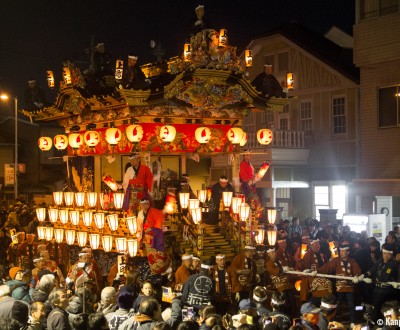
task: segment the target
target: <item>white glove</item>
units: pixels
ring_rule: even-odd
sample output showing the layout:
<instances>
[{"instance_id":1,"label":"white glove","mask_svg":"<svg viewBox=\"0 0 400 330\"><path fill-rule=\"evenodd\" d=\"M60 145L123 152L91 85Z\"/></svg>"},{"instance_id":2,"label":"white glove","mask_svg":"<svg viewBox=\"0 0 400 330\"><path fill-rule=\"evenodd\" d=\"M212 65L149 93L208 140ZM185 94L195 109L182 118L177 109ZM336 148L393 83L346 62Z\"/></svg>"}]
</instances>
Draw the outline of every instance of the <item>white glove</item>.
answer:
<instances>
[{"instance_id":1,"label":"white glove","mask_svg":"<svg viewBox=\"0 0 400 330\"><path fill-rule=\"evenodd\" d=\"M358 276L358 280L361 281L363 281L365 277L363 273L362 275Z\"/></svg>"},{"instance_id":2,"label":"white glove","mask_svg":"<svg viewBox=\"0 0 400 330\"><path fill-rule=\"evenodd\" d=\"M368 278L364 278L363 280L364 282L369 284L372 283L372 279Z\"/></svg>"},{"instance_id":3,"label":"white glove","mask_svg":"<svg viewBox=\"0 0 400 330\"><path fill-rule=\"evenodd\" d=\"M310 272L312 275L312 276L316 276L317 274L317 270L314 270Z\"/></svg>"},{"instance_id":4,"label":"white glove","mask_svg":"<svg viewBox=\"0 0 400 330\"><path fill-rule=\"evenodd\" d=\"M240 300L240 295L238 291L235 295L235 299L238 303Z\"/></svg>"},{"instance_id":5,"label":"white glove","mask_svg":"<svg viewBox=\"0 0 400 330\"><path fill-rule=\"evenodd\" d=\"M283 272L288 272L290 269L288 266L283 266Z\"/></svg>"},{"instance_id":6,"label":"white glove","mask_svg":"<svg viewBox=\"0 0 400 330\"><path fill-rule=\"evenodd\" d=\"M352 280L353 283L358 283L359 281L359 277L355 276L354 276Z\"/></svg>"},{"instance_id":7,"label":"white glove","mask_svg":"<svg viewBox=\"0 0 400 330\"><path fill-rule=\"evenodd\" d=\"M387 284L390 284L393 288L398 289L400 288L400 283L396 282L387 282Z\"/></svg>"},{"instance_id":8,"label":"white glove","mask_svg":"<svg viewBox=\"0 0 400 330\"><path fill-rule=\"evenodd\" d=\"M313 271L310 269L305 269L304 268L303 273L310 273Z\"/></svg>"}]
</instances>

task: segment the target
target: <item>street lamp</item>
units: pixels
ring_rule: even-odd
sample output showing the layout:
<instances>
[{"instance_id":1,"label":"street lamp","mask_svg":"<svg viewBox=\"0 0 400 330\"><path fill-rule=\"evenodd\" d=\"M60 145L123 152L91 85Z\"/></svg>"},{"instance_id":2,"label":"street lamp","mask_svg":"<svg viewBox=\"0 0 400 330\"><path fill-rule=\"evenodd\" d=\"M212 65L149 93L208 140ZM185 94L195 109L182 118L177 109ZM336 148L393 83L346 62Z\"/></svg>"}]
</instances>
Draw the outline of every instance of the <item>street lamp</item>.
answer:
<instances>
[{"instance_id":1,"label":"street lamp","mask_svg":"<svg viewBox=\"0 0 400 330\"><path fill-rule=\"evenodd\" d=\"M14 97L14 107L15 125L15 129L14 127L15 132L15 136L14 149L15 147L14 154L14 198L16 201L18 194L18 185L17 178L18 158L18 118L17 114L18 110L18 101L17 97ZM1 94L0 97L1 100L8 100L9 96L5 94Z\"/></svg>"}]
</instances>

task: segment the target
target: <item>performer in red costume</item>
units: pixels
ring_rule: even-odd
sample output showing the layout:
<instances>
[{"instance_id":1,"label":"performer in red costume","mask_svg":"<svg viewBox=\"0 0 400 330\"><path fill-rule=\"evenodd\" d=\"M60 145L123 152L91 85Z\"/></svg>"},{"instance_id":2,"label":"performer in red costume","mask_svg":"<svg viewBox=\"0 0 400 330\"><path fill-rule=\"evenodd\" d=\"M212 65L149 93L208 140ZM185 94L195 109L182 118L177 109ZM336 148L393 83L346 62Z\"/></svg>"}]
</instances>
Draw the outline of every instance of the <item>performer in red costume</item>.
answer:
<instances>
[{"instance_id":1,"label":"performer in red costume","mask_svg":"<svg viewBox=\"0 0 400 330\"><path fill-rule=\"evenodd\" d=\"M125 195L123 209L129 212L129 214L133 214L137 215L138 211L139 203L141 199L146 198L150 199L150 193L153 187L153 175L149 167L141 163L141 158L138 153L134 153L129 156L129 159L132 166L128 167L125 173L122 185L125 191Z\"/></svg>"},{"instance_id":2,"label":"performer in red costume","mask_svg":"<svg viewBox=\"0 0 400 330\"><path fill-rule=\"evenodd\" d=\"M258 209L260 206L260 201L256 191L255 183L261 179L255 174L254 168L250 161L251 159L251 153L247 150L243 155L243 159L240 165L240 169L239 174L241 185L242 191L246 198L246 202L254 209Z\"/></svg>"}]
</instances>

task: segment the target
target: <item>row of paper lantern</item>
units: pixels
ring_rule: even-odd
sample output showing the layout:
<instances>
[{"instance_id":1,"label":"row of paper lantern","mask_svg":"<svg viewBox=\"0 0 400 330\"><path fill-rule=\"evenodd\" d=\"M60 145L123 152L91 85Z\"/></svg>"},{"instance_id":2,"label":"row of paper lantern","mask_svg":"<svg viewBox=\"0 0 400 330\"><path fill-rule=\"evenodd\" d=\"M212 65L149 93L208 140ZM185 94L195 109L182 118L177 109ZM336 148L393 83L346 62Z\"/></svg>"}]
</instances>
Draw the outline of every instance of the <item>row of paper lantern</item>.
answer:
<instances>
[{"instance_id":1,"label":"row of paper lantern","mask_svg":"<svg viewBox=\"0 0 400 330\"><path fill-rule=\"evenodd\" d=\"M40 137L38 141L39 148L43 151L48 151L54 145L57 150L64 150L69 146L74 149L80 148L84 143L89 147L95 147L101 140L99 132L90 129L83 134L77 133L70 133L68 136L60 134L55 136L53 140L49 137ZM247 133L245 133L240 127L231 127L227 133L227 139L233 144L244 146L248 139ZM142 140L144 133L143 127L140 125L130 125L124 130L128 140L133 143L137 143ZM176 134L176 128L172 125L165 125L160 128L159 136L163 142L169 143L175 140ZM122 133L120 129L113 127L106 130L105 136L106 140L110 145L114 146L118 144L122 137ZM204 126L196 129L195 132L195 138L201 145L209 142L212 134L210 128ZM272 130L264 128L257 131L257 139L260 144L267 145L271 143L273 136Z\"/></svg>"},{"instance_id":2,"label":"row of paper lantern","mask_svg":"<svg viewBox=\"0 0 400 330\"><path fill-rule=\"evenodd\" d=\"M90 233L83 231L77 231L73 229L67 229L50 227L38 226L37 231L39 240L53 241L53 237L57 243L61 244L65 240L68 245L75 245L75 239L80 247L86 247L89 237L89 243L92 249L100 249L100 241L105 252L109 252L112 251L113 241L115 241L116 250L120 253L128 252L131 257L136 256L138 248L138 240L124 237L114 237L110 235L101 235L97 233Z\"/></svg>"}]
</instances>

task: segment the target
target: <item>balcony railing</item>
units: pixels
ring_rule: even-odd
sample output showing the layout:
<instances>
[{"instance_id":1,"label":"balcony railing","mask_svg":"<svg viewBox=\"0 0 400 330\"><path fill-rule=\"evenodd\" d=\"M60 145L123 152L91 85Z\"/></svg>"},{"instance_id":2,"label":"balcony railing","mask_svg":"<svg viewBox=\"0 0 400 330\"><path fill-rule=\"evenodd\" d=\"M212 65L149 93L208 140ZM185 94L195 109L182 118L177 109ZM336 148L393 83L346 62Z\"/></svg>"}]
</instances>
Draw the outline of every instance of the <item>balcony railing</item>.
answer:
<instances>
[{"instance_id":1,"label":"balcony railing","mask_svg":"<svg viewBox=\"0 0 400 330\"><path fill-rule=\"evenodd\" d=\"M272 143L268 146L278 148L307 148L308 144L305 137L309 134L304 131L297 131L289 130L291 131L283 130L273 130L273 138ZM249 134L248 143L247 141L246 147L252 149L261 148L266 147L259 144L257 140L256 134Z\"/></svg>"}]
</instances>

